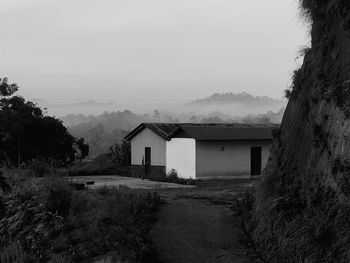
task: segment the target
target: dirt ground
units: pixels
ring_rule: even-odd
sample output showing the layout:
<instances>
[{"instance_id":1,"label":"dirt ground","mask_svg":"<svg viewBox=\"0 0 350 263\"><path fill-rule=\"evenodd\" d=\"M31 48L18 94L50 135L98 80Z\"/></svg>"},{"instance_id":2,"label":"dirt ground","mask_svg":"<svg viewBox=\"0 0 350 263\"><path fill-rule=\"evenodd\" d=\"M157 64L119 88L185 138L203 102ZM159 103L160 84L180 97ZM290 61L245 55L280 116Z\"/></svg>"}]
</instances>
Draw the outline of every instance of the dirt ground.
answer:
<instances>
[{"instance_id":1,"label":"dirt ground","mask_svg":"<svg viewBox=\"0 0 350 263\"><path fill-rule=\"evenodd\" d=\"M177 263L184 262L198 262L202 263L211 262L225 262L246 263L259 262L254 258L254 254L239 242L241 217L234 215L232 208L233 201L236 195L248 189L252 184L251 180L231 181L209 181L199 183L198 187L194 189L162 190L161 195L166 202L160 209L158 213L158 219L151 232L151 238L158 253L161 262Z\"/></svg>"},{"instance_id":2,"label":"dirt ground","mask_svg":"<svg viewBox=\"0 0 350 263\"><path fill-rule=\"evenodd\" d=\"M108 176L81 176L67 177L66 180L77 183L85 183L89 181L94 181L93 185L86 186L90 189L93 189L104 186L111 187L125 186L132 189L139 189L158 190L172 188L192 188L192 186L175 184L173 183L160 182L156 182L148 180L144 180L137 178L119 176L113 175Z\"/></svg>"}]
</instances>

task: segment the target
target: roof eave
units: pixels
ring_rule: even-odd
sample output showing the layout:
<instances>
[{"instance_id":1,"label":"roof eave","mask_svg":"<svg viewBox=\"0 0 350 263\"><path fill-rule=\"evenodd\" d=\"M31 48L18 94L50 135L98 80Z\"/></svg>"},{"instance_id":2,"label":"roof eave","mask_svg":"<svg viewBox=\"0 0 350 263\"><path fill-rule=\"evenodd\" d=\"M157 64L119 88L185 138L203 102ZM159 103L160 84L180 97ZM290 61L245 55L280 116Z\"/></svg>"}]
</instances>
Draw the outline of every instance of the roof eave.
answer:
<instances>
[{"instance_id":1,"label":"roof eave","mask_svg":"<svg viewBox=\"0 0 350 263\"><path fill-rule=\"evenodd\" d=\"M124 139L130 141L138 134L146 128L146 125L143 123L139 125L124 137Z\"/></svg>"}]
</instances>

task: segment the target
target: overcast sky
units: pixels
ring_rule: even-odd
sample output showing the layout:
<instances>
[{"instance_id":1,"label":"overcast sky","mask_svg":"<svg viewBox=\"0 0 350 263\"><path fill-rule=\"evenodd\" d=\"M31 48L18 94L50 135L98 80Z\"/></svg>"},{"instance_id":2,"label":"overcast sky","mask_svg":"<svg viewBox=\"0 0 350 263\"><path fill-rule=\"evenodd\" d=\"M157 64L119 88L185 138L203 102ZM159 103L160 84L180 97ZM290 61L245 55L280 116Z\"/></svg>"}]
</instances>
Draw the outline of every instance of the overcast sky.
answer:
<instances>
[{"instance_id":1,"label":"overcast sky","mask_svg":"<svg viewBox=\"0 0 350 263\"><path fill-rule=\"evenodd\" d=\"M236 0L0 0L0 75L9 77L10 82L15 82L20 85L22 94L27 98L41 98L53 101L63 101L67 102L91 99L99 101L125 101L180 100L205 97L215 92L247 92L256 95L266 95L281 99L284 90L289 83L292 70L297 66L295 58L300 47L309 43L305 26L300 20L297 9L297 0L252 0L248 1Z\"/></svg>"}]
</instances>

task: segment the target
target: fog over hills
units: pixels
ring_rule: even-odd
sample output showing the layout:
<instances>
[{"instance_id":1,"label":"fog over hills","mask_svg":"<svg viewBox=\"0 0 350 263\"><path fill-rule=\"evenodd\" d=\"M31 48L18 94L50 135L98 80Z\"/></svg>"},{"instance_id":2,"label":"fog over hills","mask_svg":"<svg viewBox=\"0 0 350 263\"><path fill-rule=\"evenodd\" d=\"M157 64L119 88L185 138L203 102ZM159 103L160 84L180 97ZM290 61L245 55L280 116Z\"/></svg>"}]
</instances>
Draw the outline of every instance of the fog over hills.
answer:
<instances>
[{"instance_id":1,"label":"fog over hills","mask_svg":"<svg viewBox=\"0 0 350 263\"><path fill-rule=\"evenodd\" d=\"M274 99L266 96L254 96L245 92L239 93L235 93L230 92L226 93L215 93L210 96L203 99L197 99L185 104L185 109L206 114L213 111L217 111L235 116L244 116L250 114L261 114L270 111L278 111L286 106L287 101Z\"/></svg>"},{"instance_id":2,"label":"fog over hills","mask_svg":"<svg viewBox=\"0 0 350 263\"><path fill-rule=\"evenodd\" d=\"M91 101L69 104L62 104L48 105L48 112L64 110L70 113L60 118L74 136L79 137L84 137L90 146L90 156L96 156L107 151L110 146L115 143L120 143L126 134L142 122L169 122L174 123L178 122L225 123L230 123L234 122L243 123L280 123L283 115L286 102L266 97L256 97L246 93L224 93L220 94L214 94L204 99L200 99L189 102L173 104L169 103L168 107L163 107L155 104L145 107L144 111L134 109L131 104L128 108L122 108L123 105L112 103L102 103ZM100 114L95 114L100 111Z\"/></svg>"},{"instance_id":3,"label":"fog over hills","mask_svg":"<svg viewBox=\"0 0 350 263\"><path fill-rule=\"evenodd\" d=\"M183 114L202 115L212 114L214 112L219 112L222 114L232 116L245 116L251 114L257 115L265 113L269 111L277 112L286 106L286 101L275 99L265 96L254 96L245 92L237 93L228 92L226 93L215 93L203 99L195 99L191 101L171 100L173 99L159 101L159 100L150 101L146 100L142 101L138 100L126 101L117 101L101 102L93 100L64 102L48 101L41 99L31 99L40 106L47 109L48 113L55 116L64 116L72 114L77 114L92 115L96 116L106 112L120 111L129 110L138 114L152 114L155 109L160 111L179 115Z\"/></svg>"}]
</instances>

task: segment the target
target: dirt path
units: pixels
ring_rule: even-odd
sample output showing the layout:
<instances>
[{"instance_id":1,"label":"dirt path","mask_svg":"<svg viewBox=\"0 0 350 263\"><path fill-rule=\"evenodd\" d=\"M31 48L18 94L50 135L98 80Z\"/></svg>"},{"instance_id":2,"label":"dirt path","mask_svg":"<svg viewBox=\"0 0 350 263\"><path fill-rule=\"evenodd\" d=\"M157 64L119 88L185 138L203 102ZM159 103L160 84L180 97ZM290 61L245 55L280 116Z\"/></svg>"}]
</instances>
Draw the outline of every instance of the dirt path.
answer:
<instances>
[{"instance_id":1,"label":"dirt path","mask_svg":"<svg viewBox=\"0 0 350 263\"><path fill-rule=\"evenodd\" d=\"M217 205L207 200L189 199L174 199L169 201L161 207L158 216L158 220L151 233L155 248L158 251L161 262L178 263L193 263L198 262L202 263L213 262L219 262L250 263L252 262L246 254L246 250L244 246L238 242L239 223L239 219L232 216L232 212L228 206L224 205Z\"/></svg>"}]
</instances>

